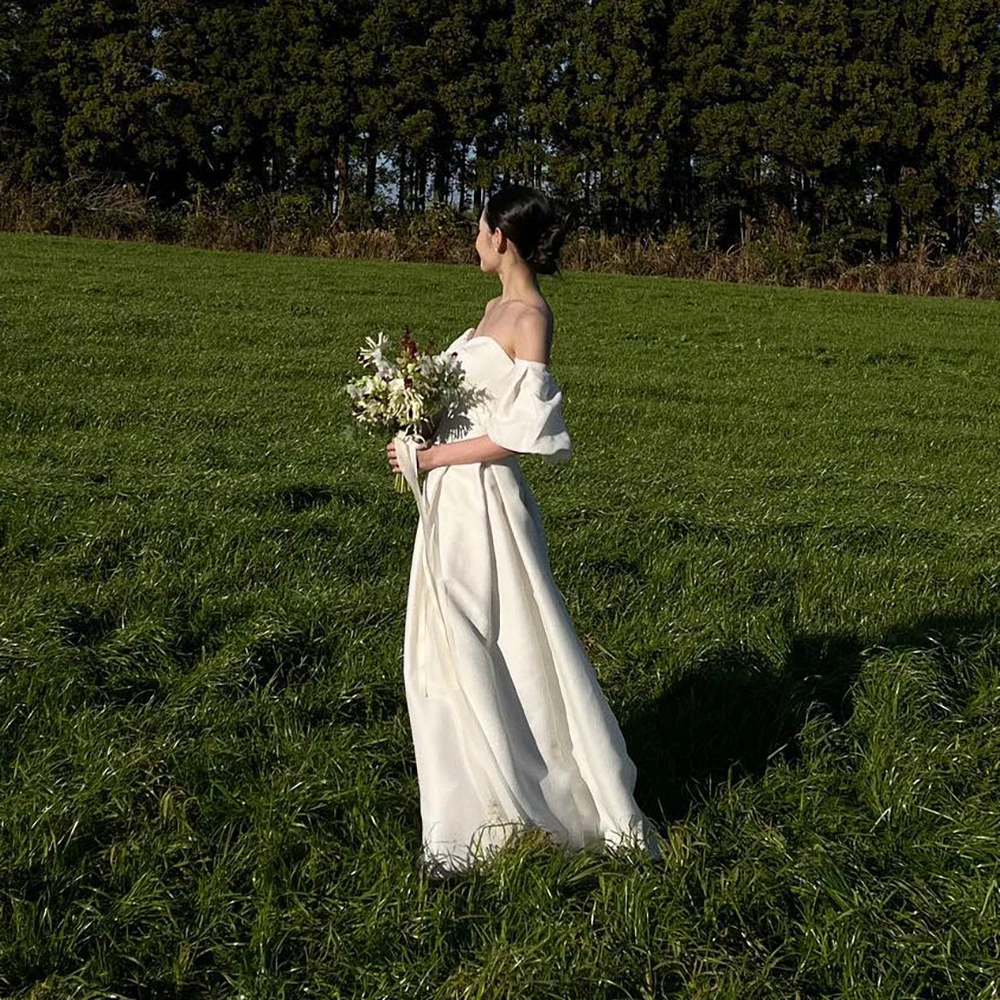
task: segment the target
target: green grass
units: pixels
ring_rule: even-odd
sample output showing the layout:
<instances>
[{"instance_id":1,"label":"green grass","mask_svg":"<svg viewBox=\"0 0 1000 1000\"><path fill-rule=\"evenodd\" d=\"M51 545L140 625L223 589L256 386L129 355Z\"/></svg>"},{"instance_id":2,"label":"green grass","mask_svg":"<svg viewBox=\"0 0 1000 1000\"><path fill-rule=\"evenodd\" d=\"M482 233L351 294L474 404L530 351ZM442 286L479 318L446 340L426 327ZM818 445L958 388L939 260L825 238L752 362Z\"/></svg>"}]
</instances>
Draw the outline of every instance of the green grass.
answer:
<instances>
[{"instance_id":1,"label":"green grass","mask_svg":"<svg viewBox=\"0 0 1000 1000\"><path fill-rule=\"evenodd\" d=\"M1000 303L874 296L579 273L542 281L556 316L554 364L576 453L570 465L523 464L543 512L554 573L639 767L638 802L663 827L666 864L560 853L527 835L489 866L445 888L426 884L416 869L421 826L400 659L415 511L412 496L394 494L383 442L354 428L341 386L354 368L353 351L379 328L444 345L473 323L498 284L471 267L376 263L195 251L170 246L0 234L0 996L7 998L625 998L946 998L978 1000L1000 996L1000 419Z\"/></svg>"}]
</instances>

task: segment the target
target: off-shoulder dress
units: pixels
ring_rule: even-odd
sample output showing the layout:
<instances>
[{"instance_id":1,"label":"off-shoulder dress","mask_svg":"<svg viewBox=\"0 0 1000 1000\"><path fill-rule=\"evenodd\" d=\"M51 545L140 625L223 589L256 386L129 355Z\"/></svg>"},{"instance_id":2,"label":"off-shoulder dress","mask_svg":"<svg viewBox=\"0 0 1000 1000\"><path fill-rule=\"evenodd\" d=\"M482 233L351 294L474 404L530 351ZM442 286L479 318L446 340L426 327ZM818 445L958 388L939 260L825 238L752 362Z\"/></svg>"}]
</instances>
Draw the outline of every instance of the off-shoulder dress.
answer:
<instances>
[{"instance_id":1,"label":"off-shoulder dress","mask_svg":"<svg viewBox=\"0 0 1000 1000\"><path fill-rule=\"evenodd\" d=\"M414 448L397 449L402 470L417 500L419 518L412 556L405 624L403 675L417 771L422 823L421 865L432 874L455 873L500 845L519 827L540 827L569 849L635 846L654 858L661 857L654 825L633 799L636 773L622 734L553 577L539 508L515 455L494 461L434 467L419 484ZM541 455L547 463L568 461L572 445L564 422L561 391L547 363L511 357L497 339L467 329L441 353L458 353L466 378L482 400L443 418L434 440L441 443L484 435L517 453Z\"/></svg>"}]
</instances>

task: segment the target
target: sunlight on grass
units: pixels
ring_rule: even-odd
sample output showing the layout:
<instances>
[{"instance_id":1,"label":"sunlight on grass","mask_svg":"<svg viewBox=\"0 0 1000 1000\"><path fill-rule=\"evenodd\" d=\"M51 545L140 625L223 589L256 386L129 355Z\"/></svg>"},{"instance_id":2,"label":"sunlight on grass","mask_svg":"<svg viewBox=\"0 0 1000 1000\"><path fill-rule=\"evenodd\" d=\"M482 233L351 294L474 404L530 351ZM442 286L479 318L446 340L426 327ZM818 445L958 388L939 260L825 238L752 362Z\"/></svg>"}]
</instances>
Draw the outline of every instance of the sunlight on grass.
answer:
<instances>
[{"instance_id":1,"label":"sunlight on grass","mask_svg":"<svg viewBox=\"0 0 1000 1000\"><path fill-rule=\"evenodd\" d=\"M474 268L281 257L1 233L0 546L4 583L0 605L0 994L34 1000L79 996L608 998L997 998L1000 979L1000 638L998 634L1000 305L589 274L542 281L556 317L553 362L576 455L566 467L523 460L543 513L554 575L619 720L639 773L636 800L661 825L665 861L560 852L530 830L470 875L438 888L418 874L420 815L402 680L402 640L415 505L394 492L383 444L355 428L342 390L359 343L379 329L444 346L477 319L498 286Z\"/></svg>"}]
</instances>

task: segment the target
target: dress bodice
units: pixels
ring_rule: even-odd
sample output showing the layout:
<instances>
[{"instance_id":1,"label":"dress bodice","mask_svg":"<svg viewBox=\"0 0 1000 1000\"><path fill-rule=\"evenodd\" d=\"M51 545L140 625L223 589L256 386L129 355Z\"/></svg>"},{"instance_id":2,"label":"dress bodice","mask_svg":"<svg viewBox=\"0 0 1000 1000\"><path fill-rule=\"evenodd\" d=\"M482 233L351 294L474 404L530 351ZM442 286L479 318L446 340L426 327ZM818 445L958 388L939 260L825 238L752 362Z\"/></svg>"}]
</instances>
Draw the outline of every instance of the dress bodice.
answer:
<instances>
[{"instance_id":1,"label":"dress bodice","mask_svg":"<svg viewBox=\"0 0 1000 1000\"><path fill-rule=\"evenodd\" d=\"M562 393L548 365L540 361L511 357L499 341L488 335L471 336L475 327L469 327L440 354L458 354L467 385L474 390L474 401L443 415L434 441L442 443L488 434L493 441L514 451L541 454L546 462L563 462L570 458L571 444L562 413Z\"/></svg>"}]
</instances>

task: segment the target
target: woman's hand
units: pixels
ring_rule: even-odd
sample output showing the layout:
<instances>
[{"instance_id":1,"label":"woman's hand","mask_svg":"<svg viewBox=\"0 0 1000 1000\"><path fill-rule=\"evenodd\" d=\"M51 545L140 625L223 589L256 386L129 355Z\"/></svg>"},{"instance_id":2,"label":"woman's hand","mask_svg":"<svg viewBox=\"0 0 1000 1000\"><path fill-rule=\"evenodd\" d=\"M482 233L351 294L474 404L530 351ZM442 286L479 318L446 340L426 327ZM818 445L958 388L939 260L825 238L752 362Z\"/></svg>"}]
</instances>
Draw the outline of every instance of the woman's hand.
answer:
<instances>
[{"instance_id":1,"label":"woman's hand","mask_svg":"<svg viewBox=\"0 0 1000 1000\"><path fill-rule=\"evenodd\" d=\"M416 449L417 469L418 473L425 471L432 467L433 446L427 443L419 444L415 445ZM387 456L393 471L397 473L402 473L396 452L396 441L393 437L386 446Z\"/></svg>"}]
</instances>

